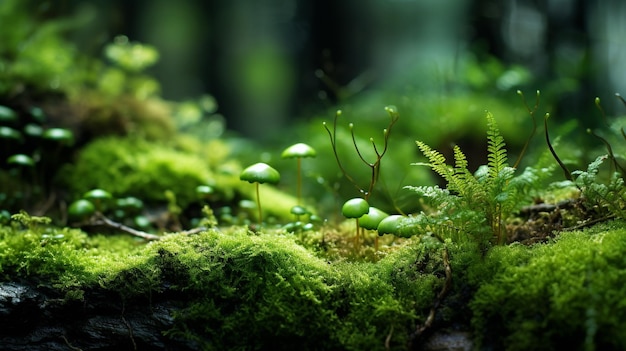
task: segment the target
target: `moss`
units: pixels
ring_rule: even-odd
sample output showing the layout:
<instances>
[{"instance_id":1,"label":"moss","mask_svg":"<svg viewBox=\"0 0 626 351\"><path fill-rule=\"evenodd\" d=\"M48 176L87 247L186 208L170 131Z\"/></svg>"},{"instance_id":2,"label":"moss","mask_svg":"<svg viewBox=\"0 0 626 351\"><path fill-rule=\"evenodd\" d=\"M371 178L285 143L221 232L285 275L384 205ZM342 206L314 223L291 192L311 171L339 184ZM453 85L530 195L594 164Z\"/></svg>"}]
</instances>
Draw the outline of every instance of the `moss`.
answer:
<instances>
[{"instance_id":1,"label":"moss","mask_svg":"<svg viewBox=\"0 0 626 351\"><path fill-rule=\"evenodd\" d=\"M607 350L625 349L626 341L623 331L626 327L626 305L623 300L626 290L623 282L626 277L626 260L623 254L625 249L623 222L615 222L589 231L565 233L553 243L528 248L520 246L493 249L485 260L486 264L476 267L474 274L482 276L484 280L471 303L475 331L481 345L497 349L516 350L596 349Z\"/></svg>"},{"instance_id":2,"label":"moss","mask_svg":"<svg viewBox=\"0 0 626 351\"><path fill-rule=\"evenodd\" d=\"M149 301L157 294L172 297L179 308L174 315L174 327L166 333L170 338L194 340L204 349L295 349L338 350L384 349L385 339L389 336L391 349L405 349L410 333L423 318L441 281L431 270L415 271L415 261L424 259L426 250L420 245L405 246L376 263L327 262L296 243L294 236L265 233L255 236L242 228L226 233L211 231L189 236L172 234L147 245L138 245L136 240L122 236L87 235L81 231L68 229L59 230L43 225L35 225L25 228L13 222L10 226L0 227L0 271L5 279L27 278L39 280L39 284L57 289L69 299L89 299L87 292L96 289L109 291L128 301Z\"/></svg>"},{"instance_id":3,"label":"moss","mask_svg":"<svg viewBox=\"0 0 626 351\"><path fill-rule=\"evenodd\" d=\"M212 181L212 173L204 161L196 155L191 153L178 151L160 144L133 138L122 138L110 137L97 140L85 147L81 152L75 164L66 168L62 174L63 181L76 197L80 197L84 192L94 188L101 188L107 190L114 196L134 196L147 201L166 201L165 191L169 190L175 193L180 205L184 207L196 198L195 187Z\"/></svg>"},{"instance_id":4,"label":"moss","mask_svg":"<svg viewBox=\"0 0 626 351\"><path fill-rule=\"evenodd\" d=\"M330 264L318 258L286 236L267 234L255 237L242 231L231 234L206 233L196 237L173 237L151 245L156 254L154 258L163 269L163 276L174 284L174 288L196 297L176 315L177 325L168 335L203 341L203 349L247 349L251 347L281 349L383 349L385 337L391 332L391 343L396 348L404 348L410 331L417 318L416 311L429 305L438 280L433 275L422 279L414 275L402 276L411 268L403 266L415 259L415 249L393 258L389 257L380 264L360 263ZM394 286L400 279L405 283Z\"/></svg>"}]
</instances>

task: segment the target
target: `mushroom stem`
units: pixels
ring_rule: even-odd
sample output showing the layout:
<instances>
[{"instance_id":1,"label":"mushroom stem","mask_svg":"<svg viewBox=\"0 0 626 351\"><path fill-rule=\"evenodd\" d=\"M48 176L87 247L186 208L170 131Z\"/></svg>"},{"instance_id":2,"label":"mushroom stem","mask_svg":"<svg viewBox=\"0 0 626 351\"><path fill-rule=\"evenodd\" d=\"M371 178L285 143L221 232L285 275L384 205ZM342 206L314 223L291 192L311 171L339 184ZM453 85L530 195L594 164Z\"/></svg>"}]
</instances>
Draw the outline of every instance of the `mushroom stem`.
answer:
<instances>
[{"instance_id":1,"label":"mushroom stem","mask_svg":"<svg viewBox=\"0 0 626 351\"><path fill-rule=\"evenodd\" d=\"M261 202L259 192L259 183L255 183L256 189L256 193L258 210L259 224L262 224L262 213Z\"/></svg>"},{"instance_id":2,"label":"mushroom stem","mask_svg":"<svg viewBox=\"0 0 626 351\"><path fill-rule=\"evenodd\" d=\"M301 177L301 157L298 157L297 160L297 204L300 205L301 195L301 182L302 184Z\"/></svg>"},{"instance_id":3,"label":"mushroom stem","mask_svg":"<svg viewBox=\"0 0 626 351\"><path fill-rule=\"evenodd\" d=\"M356 231L354 247L355 247L355 251L358 251L359 247L359 235L360 229L359 222L359 218L357 218L355 219L356 225Z\"/></svg>"}]
</instances>

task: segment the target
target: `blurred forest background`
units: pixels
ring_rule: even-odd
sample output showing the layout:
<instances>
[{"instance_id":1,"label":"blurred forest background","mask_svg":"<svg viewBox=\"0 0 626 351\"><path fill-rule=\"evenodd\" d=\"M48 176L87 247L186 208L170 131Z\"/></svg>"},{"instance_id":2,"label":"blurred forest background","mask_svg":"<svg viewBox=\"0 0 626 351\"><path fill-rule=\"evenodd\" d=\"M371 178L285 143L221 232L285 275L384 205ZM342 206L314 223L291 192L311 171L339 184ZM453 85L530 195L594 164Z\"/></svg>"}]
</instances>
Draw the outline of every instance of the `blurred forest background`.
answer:
<instances>
[{"instance_id":1,"label":"blurred forest background","mask_svg":"<svg viewBox=\"0 0 626 351\"><path fill-rule=\"evenodd\" d=\"M160 80L163 98L177 100L212 94L219 103L219 112L226 118L228 127L247 137L261 139L269 131L333 106L339 106L359 94L377 89L448 94L459 88L452 84L466 61L477 62L477 67L495 60L505 66L520 68L507 71L491 86L495 93L513 96L518 88L533 96L536 89L552 98L552 114L574 118L591 118L594 96L603 97L603 105L610 111L619 111L618 100L609 98L616 93L626 94L626 2L619 0L588 1L580 0L223 0L135 0L47 1L49 14L76 16L85 20L83 28L71 33L71 38L82 51L99 56L104 45L121 33L131 40L153 45L160 51L160 61L148 72Z\"/></svg>"}]
</instances>

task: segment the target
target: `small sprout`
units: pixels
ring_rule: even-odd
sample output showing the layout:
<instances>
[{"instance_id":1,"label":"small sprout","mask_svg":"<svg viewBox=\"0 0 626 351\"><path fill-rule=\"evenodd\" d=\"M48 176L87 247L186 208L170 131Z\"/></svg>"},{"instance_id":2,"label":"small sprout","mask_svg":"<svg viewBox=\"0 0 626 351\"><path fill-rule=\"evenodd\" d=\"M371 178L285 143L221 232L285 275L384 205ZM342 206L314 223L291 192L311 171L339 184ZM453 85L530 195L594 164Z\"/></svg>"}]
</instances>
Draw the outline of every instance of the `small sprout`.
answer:
<instances>
[{"instance_id":1,"label":"small sprout","mask_svg":"<svg viewBox=\"0 0 626 351\"><path fill-rule=\"evenodd\" d=\"M79 199L71 204L68 209L68 215L71 220L76 221L82 221L87 219L95 213L96 209L92 202L88 200L84 199Z\"/></svg>"},{"instance_id":2,"label":"small sprout","mask_svg":"<svg viewBox=\"0 0 626 351\"><path fill-rule=\"evenodd\" d=\"M347 218L355 218L356 224L355 249L358 245L359 241L359 218L368 213L369 209L369 205L367 201L361 198L354 198L345 202L342 208L342 214Z\"/></svg>"},{"instance_id":3,"label":"small sprout","mask_svg":"<svg viewBox=\"0 0 626 351\"><path fill-rule=\"evenodd\" d=\"M89 200L94 204L97 211L102 212L105 208L108 202L112 199L112 195L108 192L104 190L100 189L93 189L84 194L82 198Z\"/></svg>"},{"instance_id":4,"label":"small sprout","mask_svg":"<svg viewBox=\"0 0 626 351\"><path fill-rule=\"evenodd\" d=\"M240 180L244 181L248 181L250 183L255 183L256 189L257 204L259 217L259 224L262 223L262 211L259 193L259 184L264 183L277 184L280 179L280 175L278 171L270 166L264 163L257 163L244 169L240 175Z\"/></svg>"},{"instance_id":5,"label":"small sprout","mask_svg":"<svg viewBox=\"0 0 626 351\"><path fill-rule=\"evenodd\" d=\"M281 157L284 158L297 158L297 200L300 204L301 194L301 159L307 157L316 157L316 151L310 146L306 144L302 143L298 143L289 147L283 151Z\"/></svg>"},{"instance_id":6,"label":"small sprout","mask_svg":"<svg viewBox=\"0 0 626 351\"><path fill-rule=\"evenodd\" d=\"M359 225L363 228L370 230L376 230L380 222L385 218L389 216L388 214L379 209L375 207L370 207L368 213L362 216L359 220ZM378 251L378 236L376 236L375 241L375 251Z\"/></svg>"}]
</instances>

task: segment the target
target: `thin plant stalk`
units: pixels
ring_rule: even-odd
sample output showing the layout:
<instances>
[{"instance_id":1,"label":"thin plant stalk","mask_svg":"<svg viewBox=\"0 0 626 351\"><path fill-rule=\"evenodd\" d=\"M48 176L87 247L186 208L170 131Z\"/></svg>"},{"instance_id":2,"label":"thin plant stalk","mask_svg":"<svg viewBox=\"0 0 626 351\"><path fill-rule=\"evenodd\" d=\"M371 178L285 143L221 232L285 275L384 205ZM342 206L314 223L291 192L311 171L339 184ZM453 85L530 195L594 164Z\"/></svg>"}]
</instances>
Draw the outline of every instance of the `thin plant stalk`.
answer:
<instances>
[{"instance_id":1,"label":"thin plant stalk","mask_svg":"<svg viewBox=\"0 0 626 351\"><path fill-rule=\"evenodd\" d=\"M256 189L257 204L258 210L259 223L262 224L262 212L260 196L259 189L259 183L255 183Z\"/></svg>"},{"instance_id":2,"label":"thin plant stalk","mask_svg":"<svg viewBox=\"0 0 626 351\"><path fill-rule=\"evenodd\" d=\"M301 205L302 182L301 177L301 159L299 156L297 159L297 204Z\"/></svg>"}]
</instances>

